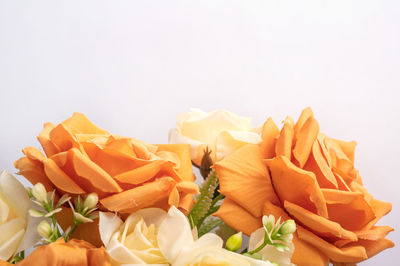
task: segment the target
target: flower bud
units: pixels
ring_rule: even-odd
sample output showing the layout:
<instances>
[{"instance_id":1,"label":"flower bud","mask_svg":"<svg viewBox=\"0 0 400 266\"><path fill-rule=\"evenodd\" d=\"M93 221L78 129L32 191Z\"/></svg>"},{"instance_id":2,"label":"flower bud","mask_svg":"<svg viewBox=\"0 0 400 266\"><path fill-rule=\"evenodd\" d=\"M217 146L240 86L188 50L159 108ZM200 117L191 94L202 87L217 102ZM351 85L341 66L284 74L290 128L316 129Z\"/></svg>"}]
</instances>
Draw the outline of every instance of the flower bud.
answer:
<instances>
[{"instance_id":1,"label":"flower bud","mask_svg":"<svg viewBox=\"0 0 400 266\"><path fill-rule=\"evenodd\" d=\"M48 222L43 220L44 221L41 221L37 227L37 231L40 236L47 239L51 234L52 233L52 229L49 223Z\"/></svg>"},{"instance_id":2,"label":"flower bud","mask_svg":"<svg viewBox=\"0 0 400 266\"><path fill-rule=\"evenodd\" d=\"M82 223L86 223L93 222L93 219L86 217L79 213L75 212L74 211L74 216L77 222Z\"/></svg>"},{"instance_id":3,"label":"flower bud","mask_svg":"<svg viewBox=\"0 0 400 266\"><path fill-rule=\"evenodd\" d=\"M31 192L34 197L40 202L42 203L46 203L48 202L47 197L47 192L45 188L42 183L38 183L32 188Z\"/></svg>"},{"instance_id":4,"label":"flower bud","mask_svg":"<svg viewBox=\"0 0 400 266\"><path fill-rule=\"evenodd\" d=\"M273 215L269 215L269 216L264 215L262 219L262 222L266 231L269 232L271 232L275 225L275 217Z\"/></svg>"},{"instance_id":5,"label":"flower bud","mask_svg":"<svg viewBox=\"0 0 400 266\"><path fill-rule=\"evenodd\" d=\"M209 150L208 145L204 151L204 154L201 160L200 168L200 172L203 177L203 178L207 178L207 177L211 171L212 170L211 167L213 165L213 161L211 157L212 150Z\"/></svg>"},{"instance_id":6,"label":"flower bud","mask_svg":"<svg viewBox=\"0 0 400 266\"><path fill-rule=\"evenodd\" d=\"M227 249L234 252L238 251L241 247L242 243L242 232L239 232L229 237L226 243L226 249Z\"/></svg>"},{"instance_id":7,"label":"flower bud","mask_svg":"<svg viewBox=\"0 0 400 266\"><path fill-rule=\"evenodd\" d=\"M284 235L289 234L293 234L296 230L296 224L293 219L288 219L290 220L285 221L282 225L279 230L279 234L280 233Z\"/></svg>"},{"instance_id":8,"label":"flower bud","mask_svg":"<svg viewBox=\"0 0 400 266\"><path fill-rule=\"evenodd\" d=\"M90 209L95 208L98 202L98 195L95 193L90 193L86 198L84 201L83 206L83 208L87 208Z\"/></svg>"}]
</instances>

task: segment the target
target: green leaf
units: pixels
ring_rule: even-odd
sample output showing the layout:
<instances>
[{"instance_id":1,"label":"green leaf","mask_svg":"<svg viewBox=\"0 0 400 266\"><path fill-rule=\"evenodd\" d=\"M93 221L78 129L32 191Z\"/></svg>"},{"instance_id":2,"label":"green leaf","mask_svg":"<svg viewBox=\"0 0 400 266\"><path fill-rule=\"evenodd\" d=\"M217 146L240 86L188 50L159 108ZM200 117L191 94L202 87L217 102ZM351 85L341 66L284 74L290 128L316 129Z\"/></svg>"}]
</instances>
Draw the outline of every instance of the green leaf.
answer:
<instances>
[{"instance_id":1,"label":"green leaf","mask_svg":"<svg viewBox=\"0 0 400 266\"><path fill-rule=\"evenodd\" d=\"M214 169L212 170L206 179L203 183L200 188L200 195L196 198L197 202L193 207L188 216L190 221L193 223L192 228L195 226L199 229L207 216L211 215L213 212L210 212L210 210L216 202L213 202L213 196L216 189L219 183L218 176ZM212 210L215 212L217 210Z\"/></svg>"},{"instance_id":2,"label":"green leaf","mask_svg":"<svg viewBox=\"0 0 400 266\"><path fill-rule=\"evenodd\" d=\"M217 227L223 224L223 222L221 219L213 217L209 217L200 227L198 232L198 236L200 237L205 234L208 233Z\"/></svg>"}]
</instances>

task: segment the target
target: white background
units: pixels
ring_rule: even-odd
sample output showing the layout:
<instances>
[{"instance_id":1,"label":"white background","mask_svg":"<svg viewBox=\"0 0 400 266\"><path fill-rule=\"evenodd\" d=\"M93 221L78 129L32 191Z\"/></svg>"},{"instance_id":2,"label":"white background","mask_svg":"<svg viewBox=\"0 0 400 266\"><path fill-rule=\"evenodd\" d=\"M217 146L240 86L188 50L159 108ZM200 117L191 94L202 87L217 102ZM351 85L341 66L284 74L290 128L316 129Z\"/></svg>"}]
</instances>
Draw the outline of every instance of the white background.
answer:
<instances>
[{"instance_id":1,"label":"white background","mask_svg":"<svg viewBox=\"0 0 400 266\"><path fill-rule=\"evenodd\" d=\"M131 136L153 143L166 143L168 129L174 126L176 114L194 106L209 111L220 108L225 108L241 115L253 117L255 126L260 124L270 115L279 123L287 114L297 118L303 108L309 105L313 108L322 131L330 136L347 140L358 140L356 164L369 191L379 199L393 203L393 211L380 222L399 229L400 207L399 197L400 134L399 80L400 62L400 1L270 1L53 1L0 1L0 167L15 173L12 163L22 155L21 149L26 146L39 146L36 137L45 121L60 122L76 111L83 112L99 126L117 134ZM398 248L385 251L362 265L398 265ZM396 231L388 237L399 244L400 234Z\"/></svg>"}]
</instances>

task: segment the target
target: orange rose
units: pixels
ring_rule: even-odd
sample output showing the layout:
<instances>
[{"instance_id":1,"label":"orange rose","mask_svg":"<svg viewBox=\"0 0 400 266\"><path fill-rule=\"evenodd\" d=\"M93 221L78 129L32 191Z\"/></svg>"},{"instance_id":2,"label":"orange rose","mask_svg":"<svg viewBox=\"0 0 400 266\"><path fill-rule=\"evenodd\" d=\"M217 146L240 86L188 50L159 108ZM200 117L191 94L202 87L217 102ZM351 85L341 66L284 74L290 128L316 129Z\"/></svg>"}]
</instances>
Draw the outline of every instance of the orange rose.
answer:
<instances>
[{"instance_id":1,"label":"orange rose","mask_svg":"<svg viewBox=\"0 0 400 266\"><path fill-rule=\"evenodd\" d=\"M359 173L354 167L354 156L355 142L346 142L329 138L322 134L310 108L306 108L295 125L291 117L287 117L281 132L272 120L268 118L263 127L261 145L246 145L221 161L214 166L219 176L221 193L227 196L216 215L236 229L248 234L261 227L260 216L271 214L284 219L294 219L299 227L294 237L295 251L291 261L298 265L327 265L329 261L340 263L355 263L369 258L383 250L394 246L393 242L385 238L392 228L388 226L375 226L378 220L391 210L391 204L374 199L363 187Z\"/></svg>"},{"instance_id":2,"label":"orange rose","mask_svg":"<svg viewBox=\"0 0 400 266\"><path fill-rule=\"evenodd\" d=\"M135 139L113 135L91 123L83 114L74 113L72 117L57 125L45 122L43 131L39 134L38 139L42 146L46 156L37 149L32 147L23 148L25 156L15 162L15 166L33 185L40 181L49 192L55 188L59 196L65 193L76 195L94 192L98 194L100 199L101 209L123 213L130 213L145 207L156 207L167 209L173 205L180 208L183 212L188 212L193 204L193 194L198 193L198 187L194 182L195 178L192 171L189 145L180 144L168 145L151 145ZM86 237L93 238L92 234L87 233ZM80 232L79 227L74 237ZM96 241L91 241L100 243L98 236ZM70 214L64 212L66 216Z\"/></svg>"},{"instance_id":3,"label":"orange rose","mask_svg":"<svg viewBox=\"0 0 400 266\"><path fill-rule=\"evenodd\" d=\"M63 238L53 243L39 247L32 252L29 256L17 264L19 266L61 266L65 265L72 266L111 266L110 260L104 248L96 248L89 243L84 241L73 239L66 243Z\"/></svg>"}]
</instances>

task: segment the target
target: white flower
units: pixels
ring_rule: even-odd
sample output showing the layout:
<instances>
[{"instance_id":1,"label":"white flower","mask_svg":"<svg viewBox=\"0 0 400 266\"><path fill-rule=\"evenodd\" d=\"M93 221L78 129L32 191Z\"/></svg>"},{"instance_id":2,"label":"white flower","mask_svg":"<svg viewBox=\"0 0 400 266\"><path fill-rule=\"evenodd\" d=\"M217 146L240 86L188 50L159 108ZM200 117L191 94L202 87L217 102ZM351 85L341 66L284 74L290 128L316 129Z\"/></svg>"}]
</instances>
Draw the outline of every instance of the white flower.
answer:
<instances>
[{"instance_id":1,"label":"white flower","mask_svg":"<svg viewBox=\"0 0 400 266\"><path fill-rule=\"evenodd\" d=\"M167 216L160 226L158 236L158 244L161 251L171 264L175 266L181 266L194 265L198 266L207 265L231 265L244 266L248 265L261 266L272 266L272 264L267 261L256 260L227 250L223 248L223 240L218 236L216 234L210 233L204 235L197 240L193 238L188 220L180 211L173 207L169 211Z\"/></svg>"},{"instance_id":2,"label":"white flower","mask_svg":"<svg viewBox=\"0 0 400 266\"><path fill-rule=\"evenodd\" d=\"M144 209L132 214L123 222L119 217L112 213L108 213L100 212L100 222L99 226L101 238L105 246L106 250L116 265L142 265L146 264L155 265L167 265L180 266L195 265L199 266L212 265L263 266L273 266L267 261L256 260L227 250L223 248L223 240L215 234L209 233L196 240L193 235L187 217L175 207L171 207L168 213L160 209L152 208Z\"/></svg>"},{"instance_id":3,"label":"white flower","mask_svg":"<svg viewBox=\"0 0 400 266\"><path fill-rule=\"evenodd\" d=\"M291 264L291 257L294 251L294 244L291 242L287 244L290 250L281 251L271 245L266 245L258 254L262 255L263 259L267 259L272 262L276 263L280 266L290 266L295 264ZM261 245L264 241L265 231L265 227L262 227L253 232L250 237L248 249L250 251L255 249ZM266 217L268 216L263 216ZM264 218L263 221L264 223Z\"/></svg>"},{"instance_id":4,"label":"white flower","mask_svg":"<svg viewBox=\"0 0 400 266\"><path fill-rule=\"evenodd\" d=\"M6 171L2 171L0 177L0 260L7 261L17 253L30 247L41 239L37 232L37 226L42 219L32 217L28 214L28 210L32 207L27 193L24 187L16 178Z\"/></svg>"},{"instance_id":5,"label":"white flower","mask_svg":"<svg viewBox=\"0 0 400 266\"><path fill-rule=\"evenodd\" d=\"M256 144L262 141L260 135L251 125L251 118L242 117L224 110L217 110L210 113L206 113L198 109L192 109L187 113L179 114L177 118L176 128L169 131L169 143L182 143L191 145L191 156L192 160L196 165L200 165L206 146L212 151L212 158L215 162L223 158L245 144L252 143Z\"/></svg>"},{"instance_id":6,"label":"white flower","mask_svg":"<svg viewBox=\"0 0 400 266\"><path fill-rule=\"evenodd\" d=\"M110 257L115 261L117 265L132 264L168 265L168 262L159 249L157 240L158 228L167 215L165 211L155 208L148 208L136 212L132 214L123 222L119 217L112 213L100 212L99 216L100 218L99 227L101 239Z\"/></svg>"}]
</instances>

